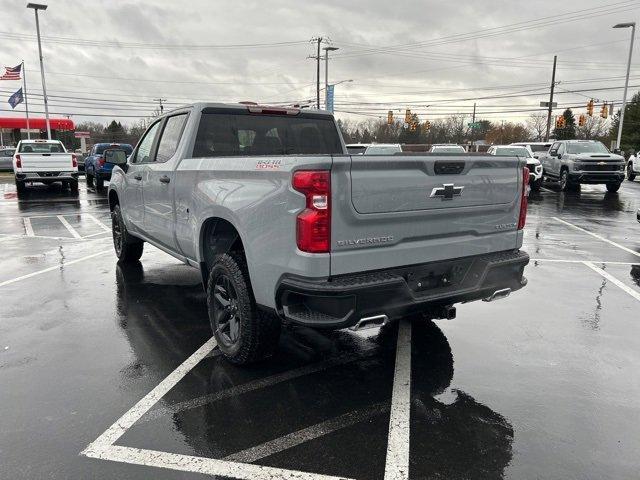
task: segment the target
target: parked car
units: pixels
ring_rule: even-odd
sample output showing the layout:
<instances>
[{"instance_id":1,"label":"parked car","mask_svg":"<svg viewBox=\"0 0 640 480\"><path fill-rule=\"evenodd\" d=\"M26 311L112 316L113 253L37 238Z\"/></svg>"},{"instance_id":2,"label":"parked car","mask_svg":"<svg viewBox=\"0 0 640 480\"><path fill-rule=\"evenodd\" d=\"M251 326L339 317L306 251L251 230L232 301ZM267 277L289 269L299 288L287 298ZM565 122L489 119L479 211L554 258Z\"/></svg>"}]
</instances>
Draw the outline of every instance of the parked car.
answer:
<instances>
[{"instance_id":1,"label":"parked car","mask_svg":"<svg viewBox=\"0 0 640 480\"><path fill-rule=\"evenodd\" d=\"M13 168L13 156L15 152L15 148L0 147L0 171L11 171Z\"/></svg>"},{"instance_id":2,"label":"parked car","mask_svg":"<svg viewBox=\"0 0 640 480\"><path fill-rule=\"evenodd\" d=\"M57 140L21 140L18 144L13 157L13 166L16 188L19 195L25 191L27 183L40 183L49 184L60 181L65 187L69 187L73 193L78 191L78 169L75 154L67 152L63 144Z\"/></svg>"},{"instance_id":3,"label":"parked car","mask_svg":"<svg viewBox=\"0 0 640 480\"><path fill-rule=\"evenodd\" d=\"M529 185L533 191L540 191L542 184L543 171L541 163L538 159L534 158L529 149L523 146L517 146L513 145L498 145L490 147L487 152L489 155L504 156L515 156L526 159L528 169L530 174L529 179Z\"/></svg>"},{"instance_id":4,"label":"parked car","mask_svg":"<svg viewBox=\"0 0 640 480\"><path fill-rule=\"evenodd\" d=\"M428 152L433 153L466 153L466 150L462 146L454 144L433 144Z\"/></svg>"},{"instance_id":5,"label":"parked car","mask_svg":"<svg viewBox=\"0 0 640 480\"><path fill-rule=\"evenodd\" d=\"M371 144L365 149L364 155L391 155L402 152L402 148L400 144Z\"/></svg>"},{"instance_id":6,"label":"parked car","mask_svg":"<svg viewBox=\"0 0 640 480\"><path fill-rule=\"evenodd\" d=\"M112 165L106 164L104 157L104 151L111 149L122 149L128 157L134 149L130 144L108 143L99 143L94 145L84 161L84 168L87 182L87 186L101 191L104 187L104 180L110 180L111 176Z\"/></svg>"},{"instance_id":7,"label":"parked car","mask_svg":"<svg viewBox=\"0 0 640 480\"><path fill-rule=\"evenodd\" d=\"M516 146L521 146L526 148L531 154L533 158L539 159L541 155L547 153L553 142L549 141L550 142L518 142L510 144Z\"/></svg>"},{"instance_id":8,"label":"parked car","mask_svg":"<svg viewBox=\"0 0 640 480\"><path fill-rule=\"evenodd\" d=\"M636 175L640 175L640 152L636 152L629 157L627 164L627 179L634 182Z\"/></svg>"},{"instance_id":9,"label":"parked car","mask_svg":"<svg viewBox=\"0 0 640 480\"><path fill-rule=\"evenodd\" d=\"M609 192L618 192L625 175L625 159L620 155L612 154L601 142L592 140L561 140L553 143L547 154L542 155L540 159L543 167L544 176L557 180L562 190L578 190L581 184L604 184Z\"/></svg>"},{"instance_id":10,"label":"parked car","mask_svg":"<svg viewBox=\"0 0 640 480\"><path fill-rule=\"evenodd\" d=\"M496 168L474 168L481 156L402 155L387 156L388 161L372 161L364 155L348 155L332 114L322 111L235 104L195 104L163 115L151 124L128 159L122 150L105 150L105 161L114 166L108 193L116 255L122 263L140 259L146 241L201 271L207 294L209 318L219 348L230 361L241 364L269 355L277 345L281 321L323 329L362 328L419 312L431 318L454 318L455 303L482 299L496 300L525 285L523 271L530 258L520 250L526 216L528 171L524 160L514 157L490 157Z\"/></svg>"},{"instance_id":11,"label":"parked car","mask_svg":"<svg viewBox=\"0 0 640 480\"><path fill-rule=\"evenodd\" d=\"M354 144L347 144L346 147L348 153L351 154L364 154L365 151L370 144L358 143Z\"/></svg>"}]
</instances>

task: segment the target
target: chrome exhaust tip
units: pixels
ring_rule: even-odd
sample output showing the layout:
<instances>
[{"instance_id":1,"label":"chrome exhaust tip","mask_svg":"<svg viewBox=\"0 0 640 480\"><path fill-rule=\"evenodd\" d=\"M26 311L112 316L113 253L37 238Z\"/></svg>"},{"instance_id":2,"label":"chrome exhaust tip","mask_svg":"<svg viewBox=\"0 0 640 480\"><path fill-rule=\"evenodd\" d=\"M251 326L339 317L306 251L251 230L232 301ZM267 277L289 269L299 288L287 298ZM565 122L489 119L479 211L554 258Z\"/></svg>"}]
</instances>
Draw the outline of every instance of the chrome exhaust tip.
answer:
<instances>
[{"instance_id":1,"label":"chrome exhaust tip","mask_svg":"<svg viewBox=\"0 0 640 480\"><path fill-rule=\"evenodd\" d=\"M504 289L496 290L492 295L483 299L483 301L489 302L502 299L507 297L509 296L511 292L511 288L506 288Z\"/></svg>"},{"instance_id":2,"label":"chrome exhaust tip","mask_svg":"<svg viewBox=\"0 0 640 480\"><path fill-rule=\"evenodd\" d=\"M388 322L388 318L386 314L374 315L376 316L365 317L361 318L355 325L349 328L350 330L355 331L377 327L384 325Z\"/></svg>"}]
</instances>

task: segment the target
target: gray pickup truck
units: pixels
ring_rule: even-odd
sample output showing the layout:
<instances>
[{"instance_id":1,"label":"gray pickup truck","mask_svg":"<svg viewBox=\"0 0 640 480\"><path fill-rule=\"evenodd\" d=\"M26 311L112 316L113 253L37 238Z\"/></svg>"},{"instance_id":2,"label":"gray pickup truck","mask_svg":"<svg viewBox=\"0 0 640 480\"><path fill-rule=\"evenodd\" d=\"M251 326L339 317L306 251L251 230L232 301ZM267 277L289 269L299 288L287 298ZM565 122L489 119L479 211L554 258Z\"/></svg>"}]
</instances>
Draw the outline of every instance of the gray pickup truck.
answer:
<instances>
[{"instance_id":1,"label":"gray pickup truck","mask_svg":"<svg viewBox=\"0 0 640 480\"><path fill-rule=\"evenodd\" d=\"M316 328L362 328L419 312L432 318L453 318L457 302L500 299L527 284L522 272L530 257L520 250L526 216L528 171L522 158L478 155L349 155L332 115L322 111L237 104L195 104L166 114L151 124L128 159L123 151L111 150L105 161L115 164L108 194L112 218L114 246L120 262L138 261L145 241L200 270L207 294L209 317L215 337L223 354L234 363L247 363L269 355L277 345L281 324L296 324Z\"/></svg>"},{"instance_id":2,"label":"gray pickup truck","mask_svg":"<svg viewBox=\"0 0 640 480\"><path fill-rule=\"evenodd\" d=\"M539 157L543 167L544 177L558 181L562 191L579 189L581 184L605 184L608 192L618 192L625 175L625 164L624 157L610 153L601 142L593 140L563 140L554 142L547 153Z\"/></svg>"}]
</instances>

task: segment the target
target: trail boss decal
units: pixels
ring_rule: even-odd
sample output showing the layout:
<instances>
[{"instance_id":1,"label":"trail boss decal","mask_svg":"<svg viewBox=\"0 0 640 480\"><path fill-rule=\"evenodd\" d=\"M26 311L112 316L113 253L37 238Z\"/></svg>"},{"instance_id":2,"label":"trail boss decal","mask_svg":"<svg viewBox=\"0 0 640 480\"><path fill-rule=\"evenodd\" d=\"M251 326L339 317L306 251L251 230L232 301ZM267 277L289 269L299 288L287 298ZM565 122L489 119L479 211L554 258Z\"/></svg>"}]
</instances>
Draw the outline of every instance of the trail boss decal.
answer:
<instances>
[{"instance_id":1,"label":"trail boss decal","mask_svg":"<svg viewBox=\"0 0 640 480\"><path fill-rule=\"evenodd\" d=\"M280 169L282 163L282 159L273 159L264 159L258 160L255 168L259 170L273 170Z\"/></svg>"}]
</instances>

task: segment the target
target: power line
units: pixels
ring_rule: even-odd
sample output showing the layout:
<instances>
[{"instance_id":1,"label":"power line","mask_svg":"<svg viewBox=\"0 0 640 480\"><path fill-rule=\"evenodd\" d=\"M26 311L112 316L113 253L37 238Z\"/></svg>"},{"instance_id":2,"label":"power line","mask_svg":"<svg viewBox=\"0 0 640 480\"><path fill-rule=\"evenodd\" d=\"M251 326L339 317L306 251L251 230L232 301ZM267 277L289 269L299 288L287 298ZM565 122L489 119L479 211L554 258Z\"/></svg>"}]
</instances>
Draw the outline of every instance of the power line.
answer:
<instances>
[{"instance_id":1,"label":"power line","mask_svg":"<svg viewBox=\"0 0 640 480\"><path fill-rule=\"evenodd\" d=\"M307 44L307 40L298 40L279 42L251 43L245 44L172 44L150 43L142 43L122 42L92 39L85 39L69 37L43 36L41 37L47 44L56 44L75 45L93 47L148 49L189 49L193 50L210 49L242 49L259 48L282 47ZM34 35L15 32L4 32L0 31L0 36L8 39L23 40L32 40L36 38Z\"/></svg>"}]
</instances>

